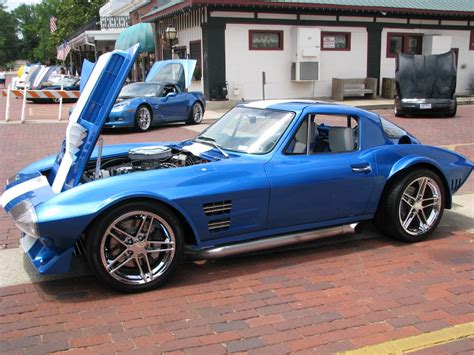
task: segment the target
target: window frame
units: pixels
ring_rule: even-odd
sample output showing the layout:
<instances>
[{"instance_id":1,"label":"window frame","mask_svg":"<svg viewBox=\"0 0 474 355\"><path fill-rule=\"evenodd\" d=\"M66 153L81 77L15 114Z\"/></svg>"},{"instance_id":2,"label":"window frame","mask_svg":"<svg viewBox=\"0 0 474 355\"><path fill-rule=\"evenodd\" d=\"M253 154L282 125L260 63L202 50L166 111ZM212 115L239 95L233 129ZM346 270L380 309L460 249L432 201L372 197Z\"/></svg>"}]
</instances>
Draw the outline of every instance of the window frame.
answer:
<instances>
[{"instance_id":1,"label":"window frame","mask_svg":"<svg viewBox=\"0 0 474 355\"><path fill-rule=\"evenodd\" d=\"M469 46L469 50L474 50L474 30L471 30L470 33L470 39Z\"/></svg>"},{"instance_id":2,"label":"window frame","mask_svg":"<svg viewBox=\"0 0 474 355\"><path fill-rule=\"evenodd\" d=\"M351 49L351 32L347 32L327 31L322 31L321 34L321 41L320 46L321 50L328 51L350 51ZM346 47L342 48L325 48L323 44L324 44L324 37L326 36L330 36L333 35L342 35L346 36Z\"/></svg>"},{"instance_id":3,"label":"window frame","mask_svg":"<svg viewBox=\"0 0 474 355\"><path fill-rule=\"evenodd\" d=\"M390 50L390 41L391 37L402 37L402 49L401 53L405 53L407 52L408 44L408 38L411 37L417 37L422 40L421 41L421 49L423 45L423 34L415 33L411 33L391 32L387 32L386 42L386 57L389 58L395 58L397 57L397 53L391 53Z\"/></svg>"},{"instance_id":4,"label":"window frame","mask_svg":"<svg viewBox=\"0 0 474 355\"><path fill-rule=\"evenodd\" d=\"M289 140L287 142L284 146L282 152L284 156L313 156L325 154L344 154L357 152L361 152L360 129L361 119L357 116L348 114L346 115L342 114L328 113L318 113L308 112L304 117L296 130L289 136ZM301 153L297 153L289 152L288 150L294 139L294 138L303 124L309 125L310 120L313 120L316 128L318 125L316 122L318 116L330 116L337 117L343 120L345 115L346 121L346 126L353 129L357 126L357 148L350 151L340 152L335 152L331 151L325 152L313 152L309 149L308 144L308 135L306 141L306 152ZM355 122L356 126L352 127L352 122ZM344 127L342 126L336 126L339 127Z\"/></svg>"},{"instance_id":5,"label":"window frame","mask_svg":"<svg viewBox=\"0 0 474 355\"><path fill-rule=\"evenodd\" d=\"M284 50L284 31L282 30L249 30L249 35L248 39L249 43L249 51L280 51ZM260 33L273 34L278 34L279 38L279 47L277 48L259 48L253 47L253 34L257 34L255 33L262 34Z\"/></svg>"}]
</instances>

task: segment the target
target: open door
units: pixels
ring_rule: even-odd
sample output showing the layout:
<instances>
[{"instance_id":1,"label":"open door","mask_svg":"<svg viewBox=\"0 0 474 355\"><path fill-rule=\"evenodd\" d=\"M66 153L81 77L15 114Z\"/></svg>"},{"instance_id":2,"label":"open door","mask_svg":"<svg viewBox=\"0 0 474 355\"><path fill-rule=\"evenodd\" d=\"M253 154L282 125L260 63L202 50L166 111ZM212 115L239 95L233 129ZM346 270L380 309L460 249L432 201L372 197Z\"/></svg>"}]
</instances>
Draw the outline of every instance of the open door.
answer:
<instances>
[{"instance_id":1,"label":"open door","mask_svg":"<svg viewBox=\"0 0 474 355\"><path fill-rule=\"evenodd\" d=\"M182 59L180 60L168 60L155 62L148 75L145 80L145 82L157 81L158 82L177 84L183 92L190 86L193 74L197 61L192 59Z\"/></svg>"}]
</instances>

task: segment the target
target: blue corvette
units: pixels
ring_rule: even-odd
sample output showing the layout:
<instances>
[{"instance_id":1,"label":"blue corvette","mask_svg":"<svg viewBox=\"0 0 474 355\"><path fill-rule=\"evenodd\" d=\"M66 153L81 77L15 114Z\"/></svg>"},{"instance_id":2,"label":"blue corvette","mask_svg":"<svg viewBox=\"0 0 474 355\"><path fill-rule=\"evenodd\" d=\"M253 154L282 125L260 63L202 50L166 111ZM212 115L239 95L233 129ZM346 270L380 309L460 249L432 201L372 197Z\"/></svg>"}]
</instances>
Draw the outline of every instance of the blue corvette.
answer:
<instances>
[{"instance_id":1,"label":"blue corvette","mask_svg":"<svg viewBox=\"0 0 474 355\"><path fill-rule=\"evenodd\" d=\"M116 51L100 57L70 118L64 142L57 156L44 159L26 167L9 182L0 202L23 233L21 243L32 263L41 274L68 272L73 252L85 253L97 277L115 289L130 292L147 290L165 283L185 255L196 258L215 258L267 249L351 231L358 222L374 220L384 233L405 241L414 242L426 239L439 224L445 208L451 208L453 195L468 178L474 166L469 160L454 152L422 144L413 136L374 113L351 107L308 101L264 101L238 105L194 139L185 141L118 145L94 148L138 49L134 48L126 52Z\"/></svg>"},{"instance_id":2,"label":"blue corvette","mask_svg":"<svg viewBox=\"0 0 474 355\"><path fill-rule=\"evenodd\" d=\"M145 82L135 83L123 87L115 104L112 109L104 127L134 127L140 131L147 131L152 125L174 122L185 122L191 124L200 124L203 118L206 102L202 92L187 92L197 60L169 60L156 62L149 72Z\"/></svg>"}]
</instances>

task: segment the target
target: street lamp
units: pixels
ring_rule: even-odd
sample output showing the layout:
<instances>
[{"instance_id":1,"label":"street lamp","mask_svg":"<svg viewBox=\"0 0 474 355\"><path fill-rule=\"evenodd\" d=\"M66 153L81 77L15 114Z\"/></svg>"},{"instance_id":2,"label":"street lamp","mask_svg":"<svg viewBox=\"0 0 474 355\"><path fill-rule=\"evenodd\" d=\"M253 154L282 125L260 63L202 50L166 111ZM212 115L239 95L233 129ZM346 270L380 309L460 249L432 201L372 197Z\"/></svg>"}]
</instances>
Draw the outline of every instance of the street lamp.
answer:
<instances>
[{"instance_id":1,"label":"street lamp","mask_svg":"<svg viewBox=\"0 0 474 355\"><path fill-rule=\"evenodd\" d=\"M164 37L169 43L170 50L171 56L171 60L173 56L172 45L173 41L177 39L177 31L175 27L171 24L165 29L164 36Z\"/></svg>"}]
</instances>

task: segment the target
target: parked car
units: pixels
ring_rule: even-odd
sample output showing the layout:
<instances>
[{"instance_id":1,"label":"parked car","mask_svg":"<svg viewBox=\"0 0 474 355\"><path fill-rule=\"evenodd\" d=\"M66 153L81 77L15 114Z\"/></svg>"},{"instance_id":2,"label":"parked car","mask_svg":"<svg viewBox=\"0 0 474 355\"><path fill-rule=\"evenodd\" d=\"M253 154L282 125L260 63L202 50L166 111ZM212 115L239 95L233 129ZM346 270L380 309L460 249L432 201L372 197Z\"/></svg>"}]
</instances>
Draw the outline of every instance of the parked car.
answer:
<instances>
[{"instance_id":1,"label":"parked car","mask_svg":"<svg viewBox=\"0 0 474 355\"><path fill-rule=\"evenodd\" d=\"M145 81L128 85L122 89L105 125L107 127L134 127L140 131L146 131L152 126L163 123L176 122L185 122L191 124L200 124L204 114L206 101L203 92L187 92L196 63L196 60L169 60L155 63Z\"/></svg>"},{"instance_id":2,"label":"parked car","mask_svg":"<svg viewBox=\"0 0 474 355\"><path fill-rule=\"evenodd\" d=\"M450 117L455 117L457 110L457 101L454 96L456 89L456 55L453 50L444 54L432 55L410 55L401 53L397 56L396 67L396 88L397 94L395 98L395 104L394 109L396 117L402 117L406 115L435 114L441 114Z\"/></svg>"},{"instance_id":3,"label":"parked car","mask_svg":"<svg viewBox=\"0 0 474 355\"><path fill-rule=\"evenodd\" d=\"M58 90L71 91L80 91L80 78L72 76L63 76L58 74L54 74L47 81L40 84L35 90L49 90L54 91ZM43 103L52 102L56 103L59 102L59 98L33 98L31 97L27 100L34 102L45 102ZM70 97L66 98L63 98L63 102L75 102L79 99L76 97Z\"/></svg>"},{"instance_id":4,"label":"parked car","mask_svg":"<svg viewBox=\"0 0 474 355\"><path fill-rule=\"evenodd\" d=\"M240 104L194 138L179 142L150 142L94 147L127 74L137 55L137 47L128 52L116 51L100 57L70 118L65 139L59 154L36 162L21 170L7 185L0 202L23 234L21 244L35 268L43 274L68 272L73 253L85 253L97 278L116 289L129 292L144 291L161 285L170 277L184 256L205 259L257 251L352 231L358 222L374 220L381 230L388 235L409 242L425 240L434 231L441 219L444 209L452 207L452 196L468 178L474 166L471 161L456 152L421 144L413 135L374 113L352 107L301 100L267 101Z\"/></svg>"}]
</instances>

